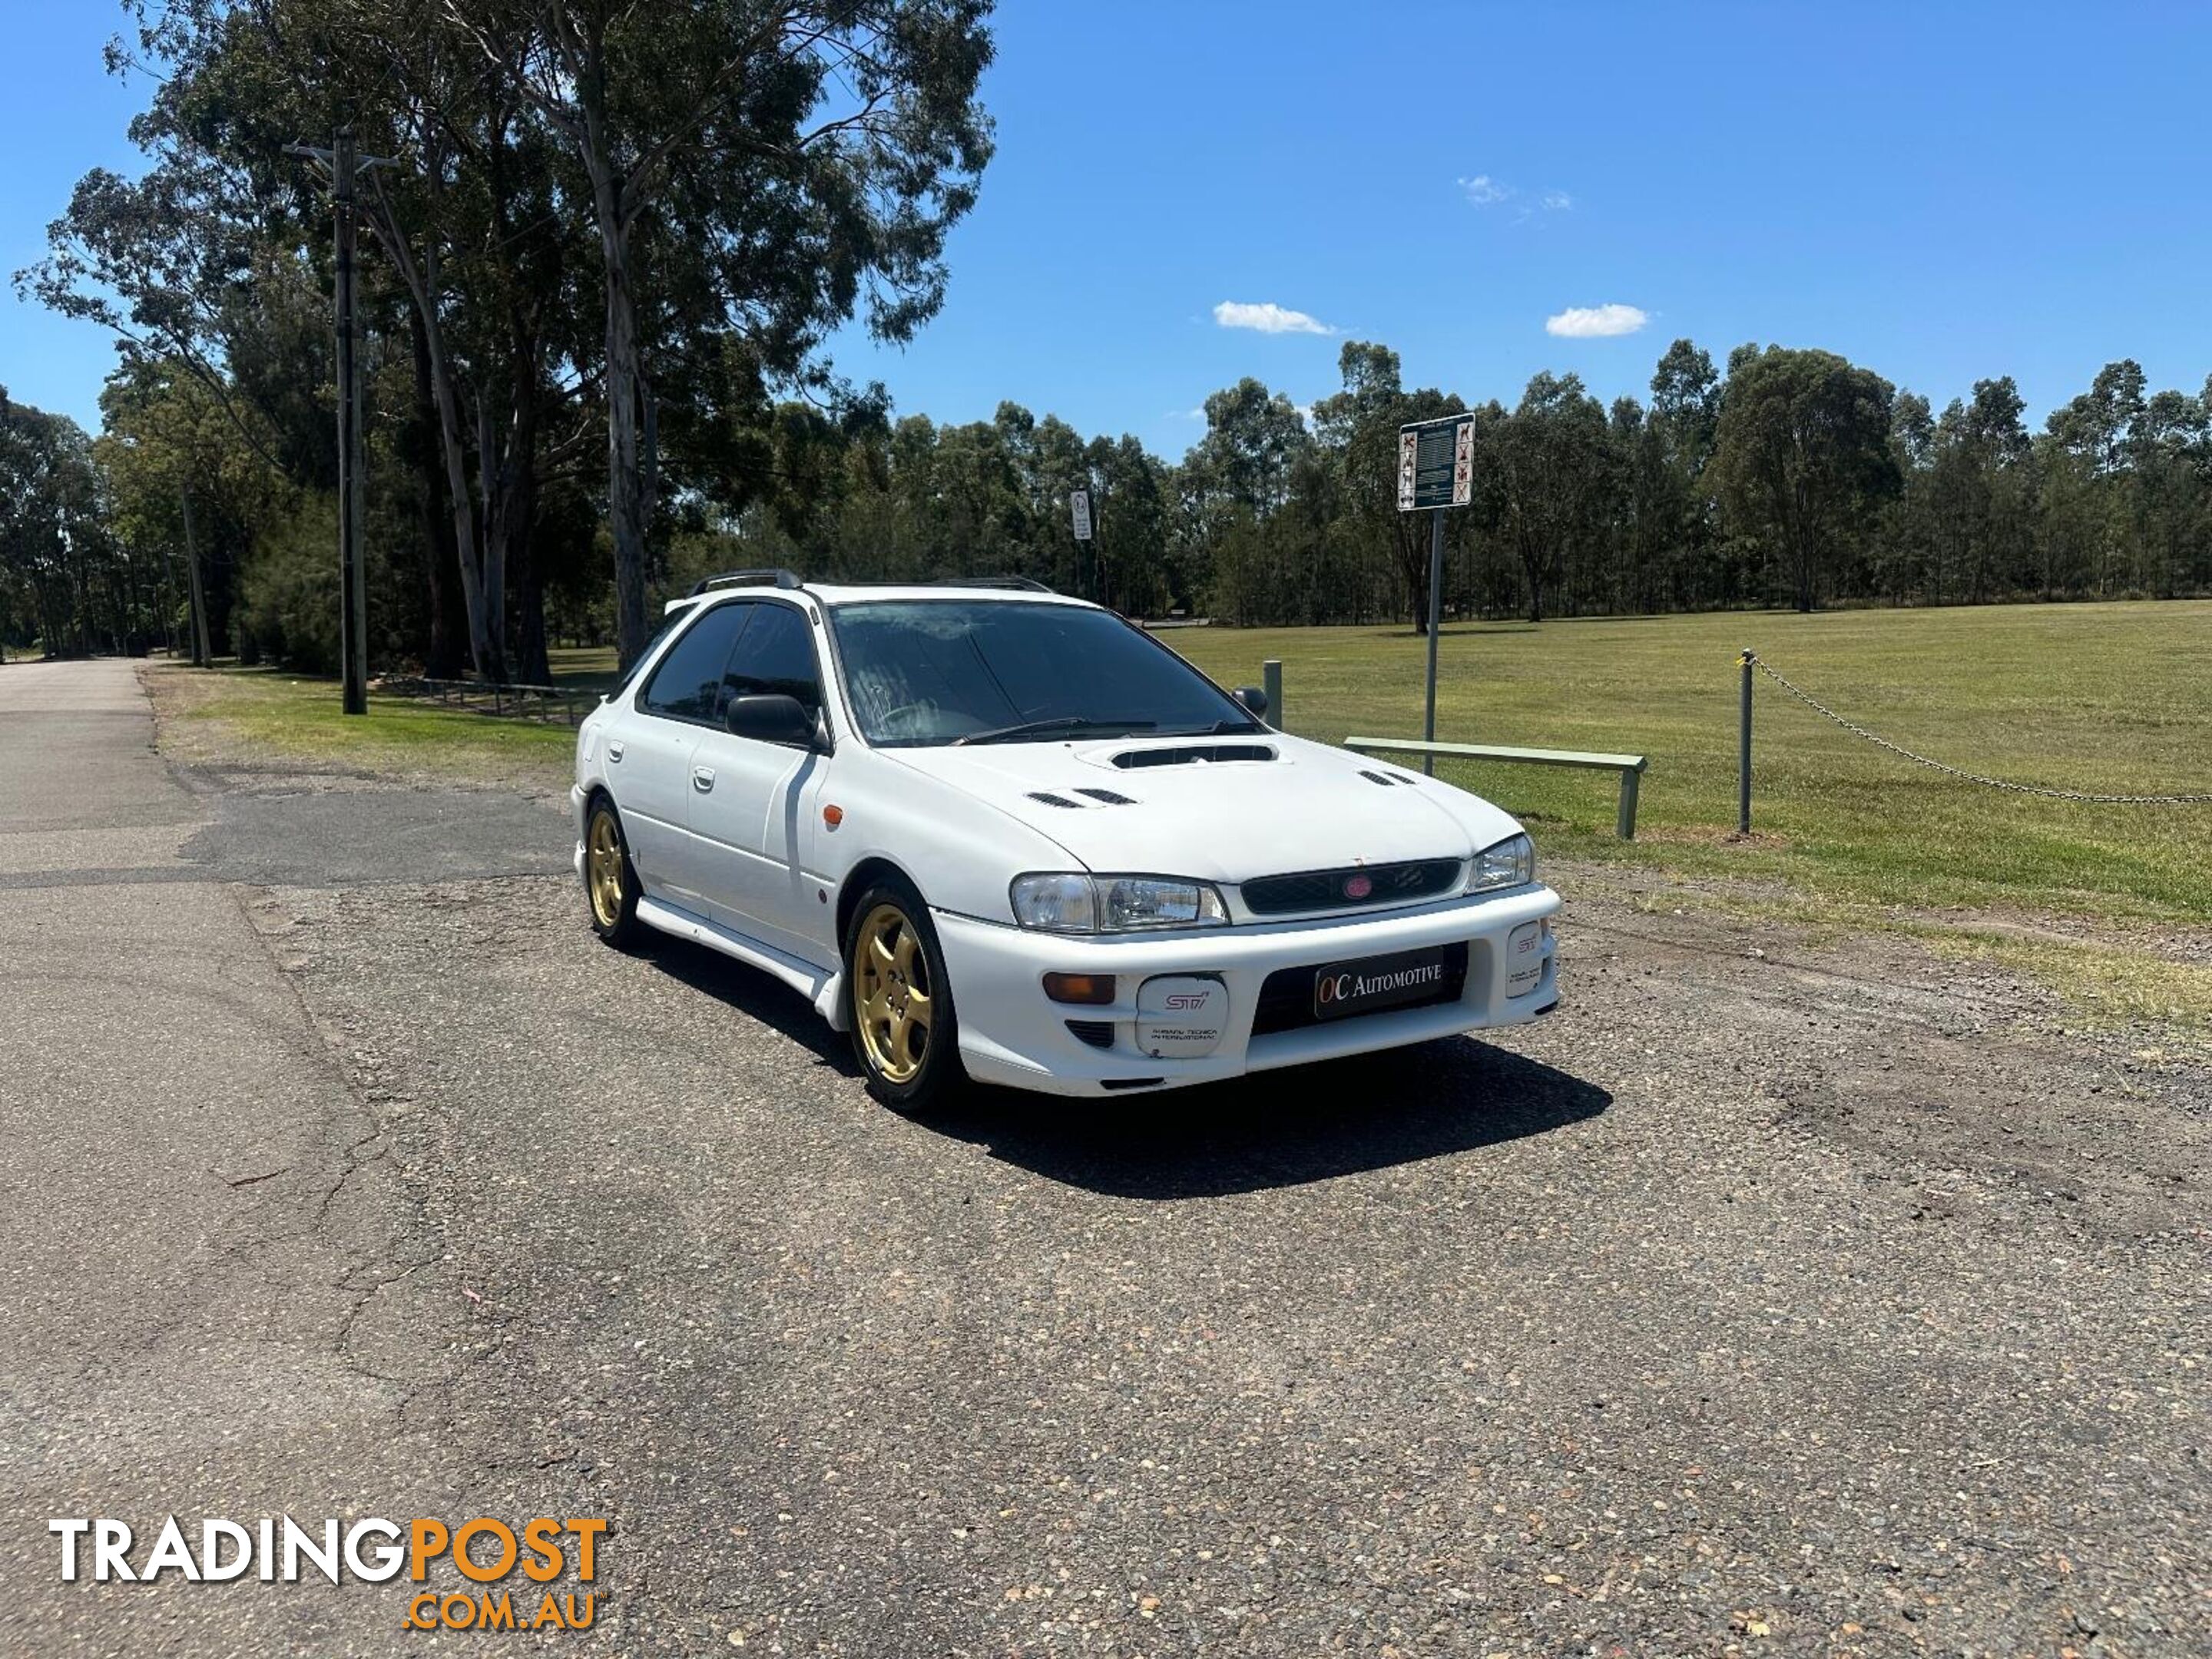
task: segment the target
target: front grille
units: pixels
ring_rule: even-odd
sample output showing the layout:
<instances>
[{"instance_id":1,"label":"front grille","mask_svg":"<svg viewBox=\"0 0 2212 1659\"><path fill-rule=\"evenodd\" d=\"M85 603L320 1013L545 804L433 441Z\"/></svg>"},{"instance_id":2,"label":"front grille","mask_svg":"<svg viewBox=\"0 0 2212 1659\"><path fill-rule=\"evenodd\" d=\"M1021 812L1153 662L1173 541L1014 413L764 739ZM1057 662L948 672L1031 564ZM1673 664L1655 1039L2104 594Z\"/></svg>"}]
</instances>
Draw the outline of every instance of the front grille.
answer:
<instances>
[{"instance_id":1,"label":"front grille","mask_svg":"<svg viewBox=\"0 0 2212 1659\"><path fill-rule=\"evenodd\" d=\"M1449 890L1459 880L1463 861L1453 859L1327 870L1262 878L1243 883L1240 888L1245 906L1255 915L1273 915L1401 904L1438 895ZM1371 882L1371 890L1363 896L1351 897L1345 890L1346 883L1361 876Z\"/></svg>"},{"instance_id":2,"label":"front grille","mask_svg":"<svg viewBox=\"0 0 2212 1659\"><path fill-rule=\"evenodd\" d=\"M1068 1030L1079 1040L1094 1048L1111 1048L1115 1032L1112 1022L1075 1019L1068 1019L1065 1023Z\"/></svg>"},{"instance_id":3,"label":"front grille","mask_svg":"<svg viewBox=\"0 0 2212 1659\"><path fill-rule=\"evenodd\" d=\"M1255 1036L1308 1027L1318 1024L1314 1012L1316 974L1320 967L1331 964L1319 963L1274 971L1263 981L1251 1034ZM1421 1000L1328 1022L1333 1024L1352 1024L1378 1014L1392 1014L1457 1000L1463 994L1468 966L1468 946L1463 941L1444 946L1444 975L1434 994Z\"/></svg>"}]
</instances>

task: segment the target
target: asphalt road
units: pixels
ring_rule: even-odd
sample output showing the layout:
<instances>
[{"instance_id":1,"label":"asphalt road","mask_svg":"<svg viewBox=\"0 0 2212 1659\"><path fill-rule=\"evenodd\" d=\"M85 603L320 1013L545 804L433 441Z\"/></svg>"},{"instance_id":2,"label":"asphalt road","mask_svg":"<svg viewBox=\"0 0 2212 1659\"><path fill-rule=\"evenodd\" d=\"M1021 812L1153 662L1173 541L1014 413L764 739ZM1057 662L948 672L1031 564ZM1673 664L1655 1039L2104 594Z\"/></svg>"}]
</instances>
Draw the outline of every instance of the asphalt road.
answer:
<instances>
[{"instance_id":1,"label":"asphalt road","mask_svg":"<svg viewBox=\"0 0 2212 1659\"><path fill-rule=\"evenodd\" d=\"M927 1125L880 1109L795 995L689 946L620 955L588 933L556 806L515 795L170 770L125 666L0 668L0 896L13 908L0 1043L0 1651L387 1653L459 1640L630 1653L1302 1655L1850 1653L2199 1655L2212 1650L2212 1478L2204 1465L2212 1079L2137 1036L2086 1036L2037 988L1876 939L1821 945L1626 902L1595 872L1565 872L1565 1008L1538 1027L1210 1092L1089 1108L992 1095ZM61 1585L45 1516L270 1514L608 1516L602 1612L587 1635L440 1638L401 1632L397 1586Z\"/></svg>"}]
</instances>

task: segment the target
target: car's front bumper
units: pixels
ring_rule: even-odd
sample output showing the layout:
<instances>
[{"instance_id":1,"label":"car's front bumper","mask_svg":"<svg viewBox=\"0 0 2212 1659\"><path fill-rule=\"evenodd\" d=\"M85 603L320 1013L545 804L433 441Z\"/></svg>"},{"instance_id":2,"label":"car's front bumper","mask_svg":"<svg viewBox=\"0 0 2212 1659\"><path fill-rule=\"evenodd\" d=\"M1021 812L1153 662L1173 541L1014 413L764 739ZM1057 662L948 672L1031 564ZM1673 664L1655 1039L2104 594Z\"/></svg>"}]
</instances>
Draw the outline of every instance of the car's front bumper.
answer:
<instances>
[{"instance_id":1,"label":"car's front bumper","mask_svg":"<svg viewBox=\"0 0 2212 1659\"><path fill-rule=\"evenodd\" d=\"M1518 927L1545 922L1560 908L1558 895L1540 884L1382 914L1255 926L1100 937L1066 937L934 912L948 975L957 993L961 1055L971 1076L988 1083L1064 1095L1135 1093L1226 1079L1253 1072L1413 1043L1474 1029L1525 1023L1557 1004L1555 941L1542 927L1540 972L1532 988L1509 995L1506 943ZM1464 985L1457 1000L1253 1035L1261 988L1270 974L1462 943L1468 948ZM1218 1048L1200 1058L1154 1058L1136 1046L1137 995L1143 981L1160 975L1217 976L1227 988L1229 1009ZM1063 1005L1047 999L1041 982L1045 973L1115 975L1117 1000L1106 1006ZM1112 1046L1095 1048L1070 1030L1069 1020L1110 1023Z\"/></svg>"}]
</instances>

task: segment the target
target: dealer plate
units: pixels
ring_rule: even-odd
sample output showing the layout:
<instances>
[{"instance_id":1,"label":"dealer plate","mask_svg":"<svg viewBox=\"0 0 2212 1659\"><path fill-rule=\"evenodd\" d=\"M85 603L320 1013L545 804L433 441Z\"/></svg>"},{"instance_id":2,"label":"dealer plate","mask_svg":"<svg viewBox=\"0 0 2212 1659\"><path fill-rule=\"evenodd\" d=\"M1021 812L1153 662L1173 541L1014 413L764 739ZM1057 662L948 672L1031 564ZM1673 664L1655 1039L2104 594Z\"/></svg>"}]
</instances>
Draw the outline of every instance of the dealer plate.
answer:
<instances>
[{"instance_id":1,"label":"dealer plate","mask_svg":"<svg viewBox=\"0 0 2212 1659\"><path fill-rule=\"evenodd\" d=\"M1317 1021L1340 1018L1437 1000L1448 988L1449 969L1445 947L1437 946L1328 965L1316 970L1314 988L1314 1016Z\"/></svg>"}]
</instances>

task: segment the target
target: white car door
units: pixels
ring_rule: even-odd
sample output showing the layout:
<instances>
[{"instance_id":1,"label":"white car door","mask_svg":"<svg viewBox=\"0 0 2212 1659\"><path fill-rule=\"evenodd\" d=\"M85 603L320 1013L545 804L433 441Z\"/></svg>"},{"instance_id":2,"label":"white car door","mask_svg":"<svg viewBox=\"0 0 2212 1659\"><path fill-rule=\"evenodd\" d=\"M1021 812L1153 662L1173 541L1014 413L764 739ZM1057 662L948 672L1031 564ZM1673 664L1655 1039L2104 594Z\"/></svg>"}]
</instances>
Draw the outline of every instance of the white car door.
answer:
<instances>
[{"instance_id":1,"label":"white car door","mask_svg":"<svg viewBox=\"0 0 2212 1659\"><path fill-rule=\"evenodd\" d=\"M711 861L702 858L687 828L695 759L702 738L719 725L723 673L732 647L747 617L747 608L725 605L707 607L673 643L608 734L606 775L622 817L634 865L647 891L695 911L703 911L702 880L711 873Z\"/></svg>"},{"instance_id":2,"label":"white car door","mask_svg":"<svg viewBox=\"0 0 2212 1659\"><path fill-rule=\"evenodd\" d=\"M807 748L742 738L720 727L702 733L693 758L688 825L712 872L704 882L708 916L719 923L810 961L829 965L835 952L823 953L817 884L805 879L815 801L830 759ZM780 693L791 696L819 720L822 680L814 628L799 605L763 599L731 608L751 612L725 670L723 697Z\"/></svg>"}]
</instances>

